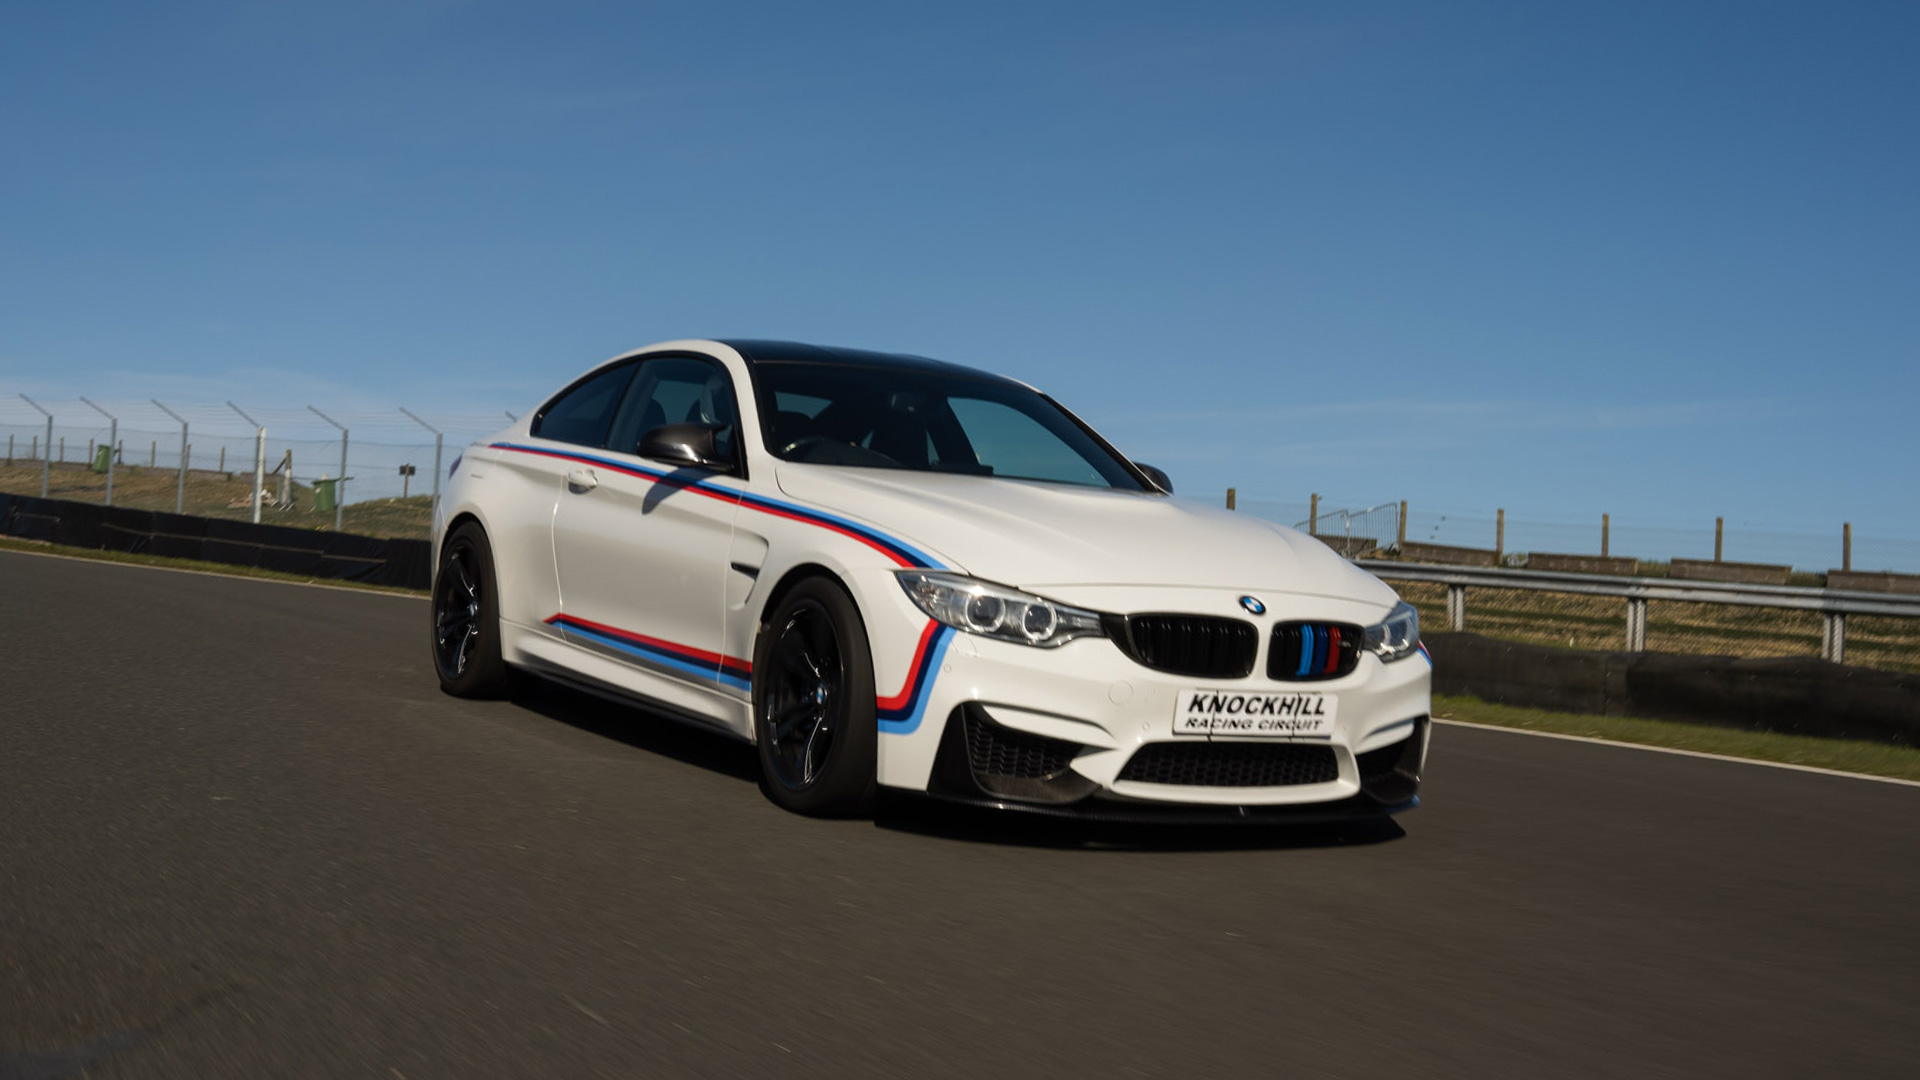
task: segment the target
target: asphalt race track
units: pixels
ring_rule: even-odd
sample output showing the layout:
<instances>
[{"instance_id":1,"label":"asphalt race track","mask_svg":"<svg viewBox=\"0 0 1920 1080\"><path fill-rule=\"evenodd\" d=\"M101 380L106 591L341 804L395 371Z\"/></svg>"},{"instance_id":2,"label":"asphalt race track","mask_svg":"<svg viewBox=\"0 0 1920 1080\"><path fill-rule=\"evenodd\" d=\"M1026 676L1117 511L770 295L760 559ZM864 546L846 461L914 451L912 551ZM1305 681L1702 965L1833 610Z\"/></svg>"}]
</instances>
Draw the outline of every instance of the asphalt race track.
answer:
<instances>
[{"instance_id":1,"label":"asphalt race track","mask_svg":"<svg viewBox=\"0 0 1920 1080\"><path fill-rule=\"evenodd\" d=\"M0 1079L86 1077L1253 1076L1914 1076L1920 1066L1920 788L1454 727L1437 730L1424 807L1373 833L1066 831L905 807L875 822L822 822L783 814L759 793L750 749L549 687L514 702L467 703L440 695L427 666L425 601L0 552Z\"/></svg>"}]
</instances>

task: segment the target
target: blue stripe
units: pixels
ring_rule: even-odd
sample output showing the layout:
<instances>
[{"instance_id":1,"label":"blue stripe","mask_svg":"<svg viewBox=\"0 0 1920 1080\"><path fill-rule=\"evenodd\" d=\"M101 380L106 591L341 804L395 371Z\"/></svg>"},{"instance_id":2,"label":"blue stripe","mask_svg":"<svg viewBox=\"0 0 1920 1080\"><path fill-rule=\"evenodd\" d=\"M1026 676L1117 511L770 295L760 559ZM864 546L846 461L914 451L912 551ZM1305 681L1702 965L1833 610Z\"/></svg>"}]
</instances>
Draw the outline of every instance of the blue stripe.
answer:
<instances>
[{"instance_id":1,"label":"blue stripe","mask_svg":"<svg viewBox=\"0 0 1920 1080\"><path fill-rule=\"evenodd\" d=\"M495 447L600 465L615 470L639 475L674 486L699 489L731 497L747 505L762 509L773 508L796 514L821 523L828 523L865 537L890 549L925 569L945 569L942 564L912 546L871 528L841 517L803 506L745 492L705 480L688 480L670 477L666 472L588 454L508 443L495 443Z\"/></svg>"},{"instance_id":2,"label":"blue stripe","mask_svg":"<svg viewBox=\"0 0 1920 1080\"><path fill-rule=\"evenodd\" d=\"M1296 673L1296 677L1305 677L1311 669L1316 648L1315 642L1318 635L1314 627L1310 625L1301 625L1302 637L1299 668Z\"/></svg>"},{"instance_id":3,"label":"blue stripe","mask_svg":"<svg viewBox=\"0 0 1920 1080\"><path fill-rule=\"evenodd\" d=\"M924 569L944 569L941 563L910 545L861 524L821 511L771 498L718 488L738 495L747 505L759 508L775 508L841 527L876 541L898 552Z\"/></svg>"},{"instance_id":4,"label":"blue stripe","mask_svg":"<svg viewBox=\"0 0 1920 1080\"><path fill-rule=\"evenodd\" d=\"M879 717L879 731L890 734L910 734L920 726L931 695L931 691L954 631L943 625L936 633L936 637L919 670L914 673L918 686L911 708L894 713L882 712Z\"/></svg>"},{"instance_id":5,"label":"blue stripe","mask_svg":"<svg viewBox=\"0 0 1920 1080\"><path fill-rule=\"evenodd\" d=\"M701 681L714 681L744 691L750 688L749 680L706 662L688 660L670 652L605 634L564 621L561 626L566 632L610 647L679 673L692 675Z\"/></svg>"}]
</instances>

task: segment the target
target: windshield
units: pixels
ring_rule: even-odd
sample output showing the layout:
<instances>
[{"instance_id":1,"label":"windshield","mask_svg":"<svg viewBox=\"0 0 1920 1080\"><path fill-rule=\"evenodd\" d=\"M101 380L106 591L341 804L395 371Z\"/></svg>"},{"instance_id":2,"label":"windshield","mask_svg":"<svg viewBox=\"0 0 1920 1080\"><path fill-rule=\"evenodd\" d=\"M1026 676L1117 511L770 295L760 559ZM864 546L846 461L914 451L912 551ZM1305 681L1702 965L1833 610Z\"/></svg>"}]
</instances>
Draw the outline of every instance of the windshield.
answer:
<instances>
[{"instance_id":1,"label":"windshield","mask_svg":"<svg viewBox=\"0 0 1920 1080\"><path fill-rule=\"evenodd\" d=\"M784 362L757 365L755 373L763 430L769 450L783 460L820 464L916 470L1044 481L1129 490L1144 490L1130 469L1091 434L1045 396L1015 384L957 373L879 367Z\"/></svg>"}]
</instances>

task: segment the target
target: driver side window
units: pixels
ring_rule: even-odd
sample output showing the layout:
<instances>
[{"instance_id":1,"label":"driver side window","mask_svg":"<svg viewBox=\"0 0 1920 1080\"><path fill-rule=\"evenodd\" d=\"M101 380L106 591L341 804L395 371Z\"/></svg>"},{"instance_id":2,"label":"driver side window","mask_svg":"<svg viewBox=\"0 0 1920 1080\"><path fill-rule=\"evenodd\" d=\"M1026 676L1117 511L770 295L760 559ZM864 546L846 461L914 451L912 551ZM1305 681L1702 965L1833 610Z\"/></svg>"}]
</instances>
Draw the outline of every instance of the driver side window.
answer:
<instances>
[{"instance_id":1,"label":"driver side window","mask_svg":"<svg viewBox=\"0 0 1920 1080\"><path fill-rule=\"evenodd\" d=\"M693 423L715 427L715 449L723 456L732 457L737 438L737 410L731 380L725 369L715 361L677 356L649 358L641 363L639 371L614 415L607 448L626 454L635 453L644 434L667 424Z\"/></svg>"}]
</instances>

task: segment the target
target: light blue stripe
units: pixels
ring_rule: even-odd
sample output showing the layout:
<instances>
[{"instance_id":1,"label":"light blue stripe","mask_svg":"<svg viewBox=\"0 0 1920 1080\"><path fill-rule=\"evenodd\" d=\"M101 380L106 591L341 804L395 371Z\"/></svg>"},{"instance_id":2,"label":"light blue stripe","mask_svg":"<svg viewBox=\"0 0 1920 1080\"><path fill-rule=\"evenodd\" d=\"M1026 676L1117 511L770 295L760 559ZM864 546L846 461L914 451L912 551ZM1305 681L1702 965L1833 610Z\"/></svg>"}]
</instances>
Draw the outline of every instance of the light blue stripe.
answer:
<instances>
[{"instance_id":1,"label":"light blue stripe","mask_svg":"<svg viewBox=\"0 0 1920 1080\"><path fill-rule=\"evenodd\" d=\"M716 489L738 494L748 506L759 504L801 514L840 526L892 546L919 563L922 568L933 569L943 569L942 564L910 545L870 527L815 509L763 496L716 487Z\"/></svg>"},{"instance_id":2,"label":"light blue stripe","mask_svg":"<svg viewBox=\"0 0 1920 1080\"><path fill-rule=\"evenodd\" d=\"M1303 636L1301 648L1301 655L1299 667L1296 673L1296 677L1305 677L1312 667L1318 634L1311 625L1302 625L1301 630Z\"/></svg>"},{"instance_id":3,"label":"light blue stripe","mask_svg":"<svg viewBox=\"0 0 1920 1080\"><path fill-rule=\"evenodd\" d=\"M564 625L565 632L592 640L641 658L653 663L695 676L704 681L716 681L716 665L685 661L672 657L668 654L574 625Z\"/></svg>"},{"instance_id":4,"label":"light blue stripe","mask_svg":"<svg viewBox=\"0 0 1920 1080\"><path fill-rule=\"evenodd\" d=\"M943 626L938 632L937 640L930 651L930 658L910 714L903 718L895 720L880 719L879 731L890 734L910 734L920 726L948 645L954 633L952 629Z\"/></svg>"},{"instance_id":5,"label":"light blue stripe","mask_svg":"<svg viewBox=\"0 0 1920 1080\"><path fill-rule=\"evenodd\" d=\"M912 546L870 527L812 508L750 493L707 480L673 480L669 482L729 496L749 505L760 504L799 514L837 525L897 549L926 569L944 569L943 565ZM578 452L548 450L543 448L510 443L495 443L495 447L575 460L643 476L654 481L668 481L668 473Z\"/></svg>"}]
</instances>

